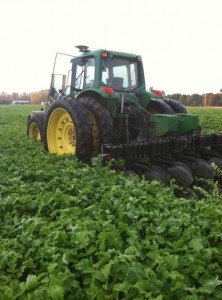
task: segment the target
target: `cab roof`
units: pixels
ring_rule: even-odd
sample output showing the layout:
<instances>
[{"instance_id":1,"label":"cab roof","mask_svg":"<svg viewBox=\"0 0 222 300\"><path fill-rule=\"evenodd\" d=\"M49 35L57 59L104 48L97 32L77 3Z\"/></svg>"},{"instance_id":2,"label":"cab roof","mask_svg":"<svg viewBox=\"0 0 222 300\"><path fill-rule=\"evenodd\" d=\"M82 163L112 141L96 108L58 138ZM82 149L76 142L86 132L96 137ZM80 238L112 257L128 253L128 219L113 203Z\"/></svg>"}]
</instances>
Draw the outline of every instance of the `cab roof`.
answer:
<instances>
[{"instance_id":1,"label":"cab roof","mask_svg":"<svg viewBox=\"0 0 222 300\"><path fill-rule=\"evenodd\" d=\"M92 50L90 50L87 49L83 52L80 53L82 54L77 57L87 57L91 56L98 57L102 57L102 53L107 53L109 57L113 55L114 56L124 57L131 58L138 58L139 55L137 55L129 53L116 51L104 49Z\"/></svg>"}]
</instances>

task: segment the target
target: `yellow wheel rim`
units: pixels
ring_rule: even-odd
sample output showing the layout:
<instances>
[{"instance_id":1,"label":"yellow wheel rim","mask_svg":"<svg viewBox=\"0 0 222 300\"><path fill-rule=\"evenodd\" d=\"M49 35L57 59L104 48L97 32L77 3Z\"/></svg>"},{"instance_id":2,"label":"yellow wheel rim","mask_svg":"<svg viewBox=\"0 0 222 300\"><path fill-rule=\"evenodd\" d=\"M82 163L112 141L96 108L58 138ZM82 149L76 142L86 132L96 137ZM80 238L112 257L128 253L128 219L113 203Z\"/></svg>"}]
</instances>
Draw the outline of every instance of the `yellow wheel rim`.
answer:
<instances>
[{"instance_id":1,"label":"yellow wheel rim","mask_svg":"<svg viewBox=\"0 0 222 300\"><path fill-rule=\"evenodd\" d=\"M53 111L52 112L49 119L47 129L47 134L48 150L50 153L63 154L76 154L76 134L75 127L70 116L67 112L67 111L61 108L58 108Z\"/></svg>"},{"instance_id":2,"label":"yellow wheel rim","mask_svg":"<svg viewBox=\"0 0 222 300\"><path fill-rule=\"evenodd\" d=\"M40 129L37 123L33 122L33 124L32 122L29 128L29 137L34 140L41 141L41 134Z\"/></svg>"},{"instance_id":3,"label":"yellow wheel rim","mask_svg":"<svg viewBox=\"0 0 222 300\"><path fill-rule=\"evenodd\" d=\"M99 143L100 145L99 136L99 131L97 123L95 118L93 114L88 110L87 109L87 114L90 120L92 127L93 146L93 150L96 152L100 151L99 150Z\"/></svg>"}]
</instances>

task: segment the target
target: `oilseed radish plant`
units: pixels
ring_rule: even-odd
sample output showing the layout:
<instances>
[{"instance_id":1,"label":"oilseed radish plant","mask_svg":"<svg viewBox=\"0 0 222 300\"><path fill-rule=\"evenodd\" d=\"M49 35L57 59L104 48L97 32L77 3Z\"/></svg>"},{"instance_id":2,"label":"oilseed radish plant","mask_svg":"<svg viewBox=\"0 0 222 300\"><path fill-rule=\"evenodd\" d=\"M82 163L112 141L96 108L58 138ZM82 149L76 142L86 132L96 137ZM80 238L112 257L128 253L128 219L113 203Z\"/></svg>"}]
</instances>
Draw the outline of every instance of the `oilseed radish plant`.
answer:
<instances>
[{"instance_id":1,"label":"oilseed radish plant","mask_svg":"<svg viewBox=\"0 0 222 300\"><path fill-rule=\"evenodd\" d=\"M133 176L126 177L122 174L100 165L99 160L93 161L92 166L79 162L71 155L58 156L45 152L40 142L29 140L26 135L26 116L34 107L28 106L0 106L0 230L0 299L121 299L222 299L222 237L222 208L220 190L216 182L211 184L211 190L199 190L198 201L195 197L187 199L174 197L173 189L174 181L167 188L156 181L150 183ZM207 122L211 117L211 110L199 112L207 130L222 130L220 121L222 110L212 111L213 121Z\"/></svg>"}]
</instances>

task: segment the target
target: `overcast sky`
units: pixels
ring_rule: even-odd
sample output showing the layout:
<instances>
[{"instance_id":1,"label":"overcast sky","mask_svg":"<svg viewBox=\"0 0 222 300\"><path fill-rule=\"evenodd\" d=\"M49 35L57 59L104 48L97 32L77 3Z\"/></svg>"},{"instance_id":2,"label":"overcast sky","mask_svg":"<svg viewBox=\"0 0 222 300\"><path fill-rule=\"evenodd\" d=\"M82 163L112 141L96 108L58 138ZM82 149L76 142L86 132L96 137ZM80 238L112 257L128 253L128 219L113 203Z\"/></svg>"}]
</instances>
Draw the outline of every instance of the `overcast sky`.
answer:
<instances>
[{"instance_id":1,"label":"overcast sky","mask_svg":"<svg viewBox=\"0 0 222 300\"><path fill-rule=\"evenodd\" d=\"M75 45L83 44L93 48L104 48L113 50L124 51L141 55L143 60L146 78L147 90L150 86L163 90L168 94L176 93L187 94L212 92L217 93L222 87L222 0L112 0L108 1L98 0L0 0L0 92L31 92L49 88L52 69L56 52L63 52L76 55L78 53Z\"/></svg>"}]
</instances>

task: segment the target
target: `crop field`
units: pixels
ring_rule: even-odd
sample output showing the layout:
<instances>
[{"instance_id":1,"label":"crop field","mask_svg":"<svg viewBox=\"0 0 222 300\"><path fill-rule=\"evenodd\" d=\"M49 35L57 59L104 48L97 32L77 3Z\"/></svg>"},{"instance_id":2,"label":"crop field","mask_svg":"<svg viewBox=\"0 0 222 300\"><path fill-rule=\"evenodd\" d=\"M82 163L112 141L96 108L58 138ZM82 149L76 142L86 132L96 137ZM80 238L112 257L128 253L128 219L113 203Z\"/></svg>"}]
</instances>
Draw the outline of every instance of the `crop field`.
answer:
<instances>
[{"instance_id":1,"label":"crop field","mask_svg":"<svg viewBox=\"0 0 222 300\"><path fill-rule=\"evenodd\" d=\"M20 299L46 300L121 299L189 300L222 299L222 202L216 183L211 191L200 190L200 199L175 198L173 191L173 184L164 188L157 182L148 183L135 177L126 177L100 165L99 160L95 159L92 166L81 163L71 156L57 156L45 152L42 144L28 139L26 135L26 120L28 113L41 108L36 106L6 106L0 105L0 300ZM190 112L198 113L205 132L222 131L222 109L189 108Z\"/></svg>"},{"instance_id":2,"label":"crop field","mask_svg":"<svg viewBox=\"0 0 222 300\"><path fill-rule=\"evenodd\" d=\"M194 107L189 107L188 110L191 113L197 114L199 117L201 126L203 127L203 133L209 133L218 132L222 132L222 107L218 108L210 108L198 107L200 108Z\"/></svg>"}]
</instances>

